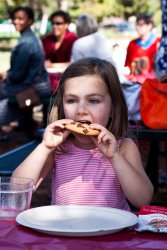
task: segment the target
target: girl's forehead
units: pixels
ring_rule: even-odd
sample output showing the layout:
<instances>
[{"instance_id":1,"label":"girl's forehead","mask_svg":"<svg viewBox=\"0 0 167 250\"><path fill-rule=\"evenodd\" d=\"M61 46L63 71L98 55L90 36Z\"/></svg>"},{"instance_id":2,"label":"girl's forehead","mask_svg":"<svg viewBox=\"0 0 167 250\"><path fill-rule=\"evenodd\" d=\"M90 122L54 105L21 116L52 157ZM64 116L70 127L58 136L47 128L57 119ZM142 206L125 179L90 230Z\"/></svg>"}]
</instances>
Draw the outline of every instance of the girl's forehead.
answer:
<instances>
[{"instance_id":1,"label":"girl's forehead","mask_svg":"<svg viewBox=\"0 0 167 250\"><path fill-rule=\"evenodd\" d=\"M82 76L70 78L65 81L64 90L65 92L73 89L80 89L80 91L87 89L88 90L92 90L92 89L101 91L103 90L107 90L107 88L106 83L102 80L100 76L96 75L85 75L83 76Z\"/></svg>"}]
</instances>

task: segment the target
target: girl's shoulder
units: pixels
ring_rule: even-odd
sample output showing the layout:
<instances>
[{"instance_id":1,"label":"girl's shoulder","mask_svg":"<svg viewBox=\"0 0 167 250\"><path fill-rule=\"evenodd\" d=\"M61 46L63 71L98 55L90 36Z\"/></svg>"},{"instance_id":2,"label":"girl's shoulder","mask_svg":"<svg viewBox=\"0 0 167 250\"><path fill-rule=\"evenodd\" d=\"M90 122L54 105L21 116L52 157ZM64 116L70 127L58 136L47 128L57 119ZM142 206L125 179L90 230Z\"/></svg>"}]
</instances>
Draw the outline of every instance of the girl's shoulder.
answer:
<instances>
[{"instance_id":1,"label":"girl's shoulder","mask_svg":"<svg viewBox=\"0 0 167 250\"><path fill-rule=\"evenodd\" d=\"M131 152L132 153L134 151L138 151L137 145L136 145L135 141L129 138L126 138L122 139L119 143L119 148L121 153Z\"/></svg>"}]
</instances>

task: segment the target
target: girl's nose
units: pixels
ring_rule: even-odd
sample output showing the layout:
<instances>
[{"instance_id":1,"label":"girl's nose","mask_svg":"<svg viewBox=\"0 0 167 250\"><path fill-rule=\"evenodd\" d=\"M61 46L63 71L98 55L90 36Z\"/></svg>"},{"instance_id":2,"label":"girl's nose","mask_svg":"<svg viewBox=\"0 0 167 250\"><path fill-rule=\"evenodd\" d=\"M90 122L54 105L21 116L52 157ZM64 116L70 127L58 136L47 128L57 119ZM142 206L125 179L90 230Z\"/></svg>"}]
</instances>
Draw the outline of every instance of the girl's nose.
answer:
<instances>
[{"instance_id":1,"label":"girl's nose","mask_svg":"<svg viewBox=\"0 0 167 250\"><path fill-rule=\"evenodd\" d=\"M85 103L83 102L82 102L78 104L77 113L81 115L82 114L87 114L87 108Z\"/></svg>"}]
</instances>

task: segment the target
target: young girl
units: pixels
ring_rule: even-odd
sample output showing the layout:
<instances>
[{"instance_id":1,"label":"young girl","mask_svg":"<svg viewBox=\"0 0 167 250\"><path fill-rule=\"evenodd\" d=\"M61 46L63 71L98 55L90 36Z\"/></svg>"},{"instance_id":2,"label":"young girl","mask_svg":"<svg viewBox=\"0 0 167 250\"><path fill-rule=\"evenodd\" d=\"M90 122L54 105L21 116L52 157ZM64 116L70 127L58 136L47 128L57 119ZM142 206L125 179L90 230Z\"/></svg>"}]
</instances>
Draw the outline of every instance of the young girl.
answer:
<instances>
[{"instance_id":1,"label":"young girl","mask_svg":"<svg viewBox=\"0 0 167 250\"><path fill-rule=\"evenodd\" d=\"M129 210L127 199L135 206L139 207L150 202L153 194L153 188L149 180L144 171L138 149L134 142L126 137L128 121L127 107L115 68L107 61L96 58L86 58L71 64L65 71L61 78L57 92L56 99L50 113L50 123L45 130L42 142L15 171L13 175L34 178L36 189L51 169L53 169L52 190L52 204L98 205ZM65 125L75 121L84 122L91 122L91 128L101 131L98 136L93 136L83 135L65 130Z\"/></svg>"}]
</instances>

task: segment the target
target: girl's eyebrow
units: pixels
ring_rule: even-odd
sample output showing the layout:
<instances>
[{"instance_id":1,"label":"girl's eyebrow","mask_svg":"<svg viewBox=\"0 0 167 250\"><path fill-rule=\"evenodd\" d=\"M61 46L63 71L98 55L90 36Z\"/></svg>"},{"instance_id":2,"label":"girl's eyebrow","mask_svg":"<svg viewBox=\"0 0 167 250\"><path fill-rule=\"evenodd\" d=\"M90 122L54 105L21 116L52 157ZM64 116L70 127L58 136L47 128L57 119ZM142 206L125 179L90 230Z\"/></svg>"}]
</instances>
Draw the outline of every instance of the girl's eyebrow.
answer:
<instances>
[{"instance_id":1,"label":"girl's eyebrow","mask_svg":"<svg viewBox=\"0 0 167 250\"><path fill-rule=\"evenodd\" d=\"M68 93L70 94L64 94L64 96L77 96L73 94Z\"/></svg>"},{"instance_id":2,"label":"girl's eyebrow","mask_svg":"<svg viewBox=\"0 0 167 250\"><path fill-rule=\"evenodd\" d=\"M86 95L89 97L104 97L104 95L103 94L99 94L95 93L97 94L92 94Z\"/></svg>"},{"instance_id":3,"label":"girl's eyebrow","mask_svg":"<svg viewBox=\"0 0 167 250\"><path fill-rule=\"evenodd\" d=\"M95 96L100 97L104 97L104 95L103 94L99 94L95 93L97 94L93 93L85 96L90 97ZM64 95L64 97L80 97L78 95L72 94L68 94Z\"/></svg>"},{"instance_id":4,"label":"girl's eyebrow","mask_svg":"<svg viewBox=\"0 0 167 250\"><path fill-rule=\"evenodd\" d=\"M71 94L67 94L62 96L64 97L62 98L70 98L68 97L76 98L79 96Z\"/></svg>"}]
</instances>

